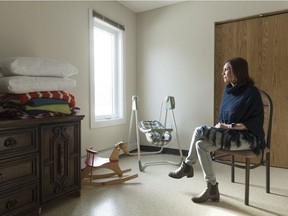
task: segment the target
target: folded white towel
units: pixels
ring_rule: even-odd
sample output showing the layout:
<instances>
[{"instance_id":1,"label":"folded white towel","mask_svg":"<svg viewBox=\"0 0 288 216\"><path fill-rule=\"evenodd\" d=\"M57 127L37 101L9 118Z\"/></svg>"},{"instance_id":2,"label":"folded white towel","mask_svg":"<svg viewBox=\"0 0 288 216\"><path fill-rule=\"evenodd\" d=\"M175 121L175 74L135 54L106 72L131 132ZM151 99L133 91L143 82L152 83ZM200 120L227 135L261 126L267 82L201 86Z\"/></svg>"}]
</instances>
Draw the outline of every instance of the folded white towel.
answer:
<instances>
[{"instance_id":1,"label":"folded white towel","mask_svg":"<svg viewBox=\"0 0 288 216\"><path fill-rule=\"evenodd\" d=\"M12 76L8 77L1 77L0 80L0 93L16 93L16 94L32 92L43 91L66 91L76 87L76 81L72 79L67 78L49 77L40 77L20 76Z\"/></svg>"}]
</instances>

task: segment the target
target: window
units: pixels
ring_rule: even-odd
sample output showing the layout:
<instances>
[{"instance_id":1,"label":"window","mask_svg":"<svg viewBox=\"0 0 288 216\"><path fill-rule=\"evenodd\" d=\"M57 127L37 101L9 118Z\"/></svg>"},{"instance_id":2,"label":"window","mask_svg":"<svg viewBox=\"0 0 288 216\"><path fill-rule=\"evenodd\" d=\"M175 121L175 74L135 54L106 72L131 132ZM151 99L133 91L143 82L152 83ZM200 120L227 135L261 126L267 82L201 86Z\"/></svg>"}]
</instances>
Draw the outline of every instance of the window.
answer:
<instances>
[{"instance_id":1,"label":"window","mask_svg":"<svg viewBox=\"0 0 288 216\"><path fill-rule=\"evenodd\" d=\"M102 127L116 125L125 123L125 114L124 75L123 62L124 52L123 48L124 36L124 27L113 21L91 10L90 13L90 41L91 69L90 73L91 75L90 86L91 114L91 128Z\"/></svg>"}]
</instances>

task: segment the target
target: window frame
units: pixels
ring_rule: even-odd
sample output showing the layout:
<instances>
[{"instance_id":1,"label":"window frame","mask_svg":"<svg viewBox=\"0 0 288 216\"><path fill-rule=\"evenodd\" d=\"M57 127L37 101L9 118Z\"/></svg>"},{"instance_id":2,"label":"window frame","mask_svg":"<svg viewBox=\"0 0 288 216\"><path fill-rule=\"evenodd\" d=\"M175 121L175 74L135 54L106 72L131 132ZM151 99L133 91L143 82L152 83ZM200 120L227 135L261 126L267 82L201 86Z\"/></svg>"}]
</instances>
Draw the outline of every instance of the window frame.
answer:
<instances>
[{"instance_id":1,"label":"window frame","mask_svg":"<svg viewBox=\"0 0 288 216\"><path fill-rule=\"evenodd\" d=\"M126 99L125 78L124 67L125 51L124 46L125 48L125 35L123 31L103 21L98 18L93 16L93 10L89 8L89 28L90 46L89 44L90 52L90 127L93 128L106 127L120 125L126 123ZM117 68L116 76L118 77L113 80L117 79L117 89L113 88L113 92L118 94L114 101L113 106L117 106L116 109L118 110L117 115L113 116L107 116L97 117L95 114L95 93L94 76L95 78L94 71L94 27L96 26L95 22L99 26L103 26L103 28L107 28L112 30L118 32L118 46L120 50L117 55L117 61L114 68Z\"/></svg>"}]
</instances>

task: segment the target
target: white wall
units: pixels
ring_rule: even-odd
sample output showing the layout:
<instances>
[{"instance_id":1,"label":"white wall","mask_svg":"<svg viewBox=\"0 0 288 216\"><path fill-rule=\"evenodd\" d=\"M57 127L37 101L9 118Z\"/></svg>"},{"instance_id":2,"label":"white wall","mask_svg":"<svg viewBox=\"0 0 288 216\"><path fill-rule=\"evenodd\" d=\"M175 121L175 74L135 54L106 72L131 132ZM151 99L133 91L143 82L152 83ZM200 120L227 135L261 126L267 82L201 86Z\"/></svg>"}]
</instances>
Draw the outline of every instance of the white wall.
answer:
<instances>
[{"instance_id":1,"label":"white wall","mask_svg":"<svg viewBox=\"0 0 288 216\"><path fill-rule=\"evenodd\" d=\"M176 103L175 114L181 142L185 149L188 149L193 130L197 126L203 124L209 125L213 124L214 54L214 22L254 15L266 12L288 9L288 2L211 2L189 1L138 14L132 12L119 3L110 1L65 1L59 2L55 1L27 2L0 2L0 59L15 56L36 56L66 60L79 68L80 74L74 77L77 82L77 87L71 91L76 97L77 106L81 107L81 113L86 116L83 121L81 134L82 144L82 155L84 155L86 147L92 145L98 150L109 148L115 143L122 139L127 142L130 114L131 110L130 101L132 95L139 93L140 101L140 119L147 120L158 119L160 104L166 95L175 95ZM119 126L96 129L90 129L89 120L89 48L88 11L89 7L126 26L126 49L127 55L126 60L127 124ZM172 141L172 147L176 146Z\"/></svg>"},{"instance_id":2,"label":"white wall","mask_svg":"<svg viewBox=\"0 0 288 216\"><path fill-rule=\"evenodd\" d=\"M205 125L213 125L214 87L214 23L216 22L256 15L263 13L288 9L288 1L275 2L257 1L258 2L226 1L189 1L137 14L137 56L138 92L140 100L140 119L147 120L158 119L160 104L166 95L170 95L175 96L176 105L175 114L180 138L180 142L184 149L188 149L190 144L192 134L196 126ZM171 148L176 147L175 142L172 142ZM142 135L142 143L146 142Z\"/></svg>"},{"instance_id":3,"label":"white wall","mask_svg":"<svg viewBox=\"0 0 288 216\"><path fill-rule=\"evenodd\" d=\"M90 120L89 89L89 51L88 8L94 9L100 13L122 24L126 27L125 35L127 40L126 47L126 88L128 100L136 91L136 14L117 2L106 2L86 1L80 2L67 1L61 2L51 1L33 2L0 2L0 59L17 56L33 56L50 58L68 61L80 70L80 74L72 77L77 80L77 87L69 92L75 95L77 104L81 109L81 114L86 116L82 122L82 129L81 133L82 145L82 155L85 155L85 147L92 145L97 150L105 149L111 147L117 142L121 140L127 140L128 132L129 118L127 124L115 127L110 127L98 129L90 129L89 118ZM127 102L128 118L130 115L130 101Z\"/></svg>"}]
</instances>

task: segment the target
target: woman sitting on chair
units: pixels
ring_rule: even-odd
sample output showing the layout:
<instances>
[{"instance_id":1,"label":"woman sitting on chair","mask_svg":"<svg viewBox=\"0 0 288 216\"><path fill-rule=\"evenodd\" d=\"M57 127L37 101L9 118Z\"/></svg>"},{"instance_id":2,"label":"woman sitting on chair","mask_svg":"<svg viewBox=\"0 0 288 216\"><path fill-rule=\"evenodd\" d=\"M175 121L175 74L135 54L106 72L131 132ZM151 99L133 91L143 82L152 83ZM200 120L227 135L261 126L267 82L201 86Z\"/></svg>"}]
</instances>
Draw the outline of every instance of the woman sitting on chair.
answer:
<instances>
[{"instance_id":1,"label":"woman sitting on chair","mask_svg":"<svg viewBox=\"0 0 288 216\"><path fill-rule=\"evenodd\" d=\"M260 149L265 147L263 124L264 122L264 112L262 100L259 90L254 85L254 81L249 77L248 68L248 64L246 60L242 58L236 57L225 62L222 73L224 81L227 84L224 91L220 107L219 118L219 122L213 127L202 126L195 129L192 139L188 156L178 169L169 173L169 177L179 179L185 176L190 177L194 176L193 166L199 158L199 160L207 186L201 194L191 199L196 203L201 203L209 200L216 201L220 201L220 196L213 167L210 153L218 149L225 149L233 151L242 150L251 150L258 154Z\"/></svg>"}]
</instances>

